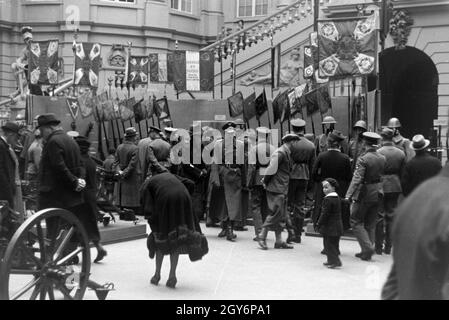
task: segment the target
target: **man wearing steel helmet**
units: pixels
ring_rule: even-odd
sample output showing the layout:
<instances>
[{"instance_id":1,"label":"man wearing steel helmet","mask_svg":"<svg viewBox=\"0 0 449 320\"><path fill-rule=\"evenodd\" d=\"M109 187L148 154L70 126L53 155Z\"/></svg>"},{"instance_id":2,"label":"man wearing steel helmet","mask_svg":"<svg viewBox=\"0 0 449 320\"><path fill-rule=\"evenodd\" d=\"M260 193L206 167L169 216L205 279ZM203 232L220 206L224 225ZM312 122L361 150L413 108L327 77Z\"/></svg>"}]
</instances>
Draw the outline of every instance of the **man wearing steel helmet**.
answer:
<instances>
[{"instance_id":1,"label":"man wearing steel helmet","mask_svg":"<svg viewBox=\"0 0 449 320\"><path fill-rule=\"evenodd\" d=\"M414 158L416 154L414 150L412 149L410 140L403 137L401 134L399 129L403 127L402 126L400 120L396 118L393 118L388 121L387 127L393 130L394 134L393 141L396 147L400 149L405 153L407 161L409 161L413 158Z\"/></svg>"},{"instance_id":2,"label":"man wearing steel helmet","mask_svg":"<svg viewBox=\"0 0 449 320\"><path fill-rule=\"evenodd\" d=\"M361 120L357 122L356 123L353 128L354 132L353 138L351 139L349 145L348 154L351 160L351 166L352 172L354 172L357 161L360 156L364 153L363 134L363 133L367 132L367 125L365 121Z\"/></svg>"}]
</instances>

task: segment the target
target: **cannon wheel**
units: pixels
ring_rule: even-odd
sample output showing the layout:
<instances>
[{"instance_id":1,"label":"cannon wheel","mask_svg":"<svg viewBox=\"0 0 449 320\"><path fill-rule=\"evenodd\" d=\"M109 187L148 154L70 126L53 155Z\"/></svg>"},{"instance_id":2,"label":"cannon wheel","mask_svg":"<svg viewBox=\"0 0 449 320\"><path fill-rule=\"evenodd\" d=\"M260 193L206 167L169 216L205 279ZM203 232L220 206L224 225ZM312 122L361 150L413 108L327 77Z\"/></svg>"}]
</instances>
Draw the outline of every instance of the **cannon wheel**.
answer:
<instances>
[{"instance_id":1,"label":"cannon wheel","mask_svg":"<svg viewBox=\"0 0 449 320\"><path fill-rule=\"evenodd\" d=\"M89 243L86 232L77 217L70 212L59 209L49 209L37 213L27 220L16 232L8 245L0 271L0 300L39 299L44 300L48 299L83 300L89 278L91 264ZM75 266L74 258L80 263Z\"/></svg>"}]
</instances>

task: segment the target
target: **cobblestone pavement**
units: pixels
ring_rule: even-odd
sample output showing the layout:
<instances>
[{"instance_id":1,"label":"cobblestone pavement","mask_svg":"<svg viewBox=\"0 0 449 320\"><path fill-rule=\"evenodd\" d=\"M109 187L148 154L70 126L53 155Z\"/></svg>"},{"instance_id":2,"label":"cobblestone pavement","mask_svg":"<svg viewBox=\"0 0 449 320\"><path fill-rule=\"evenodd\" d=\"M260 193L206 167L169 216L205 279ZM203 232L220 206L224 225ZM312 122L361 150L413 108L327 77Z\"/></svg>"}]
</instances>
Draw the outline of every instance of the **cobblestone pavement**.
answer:
<instances>
[{"instance_id":1,"label":"cobblestone pavement","mask_svg":"<svg viewBox=\"0 0 449 320\"><path fill-rule=\"evenodd\" d=\"M91 278L100 283L113 281L117 289L108 296L109 300L270 300L379 300L381 288L387 277L392 263L392 256L374 256L372 262L363 262L353 256L360 250L356 241L342 241L341 245L343 268L339 270L329 270L322 265L326 258L319 253L322 249L322 238L305 237L302 244L296 245L294 250L274 250L274 234L270 232L268 242L270 251L261 251L253 240L254 233L251 227L249 232L239 232L237 242L231 243L216 237L220 229L204 229L209 241L210 252L201 262L191 263L187 256L181 256L178 268L178 284L175 290L168 289L165 285L169 270L169 257L164 262L162 278L159 287L152 286L149 282L154 272L154 261L149 259L145 240L141 240L107 246L109 254L102 265L93 265ZM96 299L95 294L90 290L86 295L87 301ZM93 259L97 252L92 250Z\"/></svg>"}]
</instances>

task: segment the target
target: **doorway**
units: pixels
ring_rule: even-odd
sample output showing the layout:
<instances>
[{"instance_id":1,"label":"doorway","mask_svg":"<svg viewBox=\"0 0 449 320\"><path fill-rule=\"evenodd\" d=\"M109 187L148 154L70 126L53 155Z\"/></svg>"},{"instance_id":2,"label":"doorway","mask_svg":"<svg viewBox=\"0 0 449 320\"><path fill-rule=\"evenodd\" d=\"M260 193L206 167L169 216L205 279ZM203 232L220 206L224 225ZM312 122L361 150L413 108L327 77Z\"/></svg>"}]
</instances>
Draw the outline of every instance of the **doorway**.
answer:
<instances>
[{"instance_id":1,"label":"doorway","mask_svg":"<svg viewBox=\"0 0 449 320\"><path fill-rule=\"evenodd\" d=\"M410 139L417 134L422 134L427 137L433 136L433 121L438 119L438 92L439 76L435 65L429 56L422 51L413 47L407 47L402 50L397 50L393 47L385 50L380 54L380 79L382 94L382 109L381 113L382 125L386 124L390 118L395 117L400 119L403 127L400 132L406 137Z\"/></svg>"}]
</instances>

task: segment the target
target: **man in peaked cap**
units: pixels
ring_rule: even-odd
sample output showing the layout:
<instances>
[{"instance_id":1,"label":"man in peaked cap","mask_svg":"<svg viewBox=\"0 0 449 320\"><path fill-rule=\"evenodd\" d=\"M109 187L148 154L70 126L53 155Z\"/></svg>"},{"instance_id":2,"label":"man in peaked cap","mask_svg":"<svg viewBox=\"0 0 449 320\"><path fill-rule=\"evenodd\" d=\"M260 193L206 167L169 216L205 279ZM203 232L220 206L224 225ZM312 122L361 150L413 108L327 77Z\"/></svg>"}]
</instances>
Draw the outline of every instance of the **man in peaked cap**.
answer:
<instances>
[{"instance_id":1,"label":"man in peaked cap","mask_svg":"<svg viewBox=\"0 0 449 320\"><path fill-rule=\"evenodd\" d=\"M295 119L291 121L293 132L300 139L293 143L291 147L291 157L293 162L289 185L288 198L288 230L289 236L286 243L301 243L301 238L305 216L305 204L308 186L315 159L315 145L303 136L305 135L306 122L301 119Z\"/></svg>"},{"instance_id":2,"label":"man in peaked cap","mask_svg":"<svg viewBox=\"0 0 449 320\"><path fill-rule=\"evenodd\" d=\"M148 171L150 161L148 151L150 144L155 140L160 138L160 135L161 131L158 127L152 126L149 129L148 133L148 137L140 140L138 144L138 150L139 170L142 178L145 179L145 176Z\"/></svg>"},{"instance_id":3,"label":"man in peaked cap","mask_svg":"<svg viewBox=\"0 0 449 320\"><path fill-rule=\"evenodd\" d=\"M406 157L404 152L395 146L393 142L394 134L394 130L388 128L384 128L381 133L382 139L382 146L377 152L386 158L386 164L384 173L382 177L382 185L384 194L382 210L380 210L376 229L376 249L376 254L381 255L383 253L390 254L392 246L391 236L394 213L398 204L398 199L402 192L401 181L401 175L406 163Z\"/></svg>"},{"instance_id":4,"label":"man in peaked cap","mask_svg":"<svg viewBox=\"0 0 449 320\"><path fill-rule=\"evenodd\" d=\"M264 250L268 250L266 242L268 231L274 231L276 238L275 249L292 249L294 248L282 240L282 232L287 223L286 200L290 179L290 174L292 167L291 150L294 143L300 140L299 136L295 134L287 134L282 140L283 145L274 152L272 156L268 167L262 180L262 183L267 195L268 211L269 212L258 238L259 246Z\"/></svg>"},{"instance_id":5,"label":"man in peaked cap","mask_svg":"<svg viewBox=\"0 0 449 320\"><path fill-rule=\"evenodd\" d=\"M377 152L377 147L381 138L377 133L367 132L363 134L366 153L358 159L352 181L346 195L346 200L352 203L351 208L351 224L362 251L355 256L365 261L370 261L375 252L374 248L375 242L375 230L378 212L380 207L382 194L382 177L384 173L386 162L385 157Z\"/></svg>"},{"instance_id":6,"label":"man in peaked cap","mask_svg":"<svg viewBox=\"0 0 449 320\"><path fill-rule=\"evenodd\" d=\"M264 127L257 128L258 143L249 152L247 185L251 193L251 210L254 223L255 234L256 236L255 241L259 240L258 236L262 230L262 226L268 214L268 208L266 191L263 187L262 183L262 179L270 163L270 159L275 150L275 149L270 142L270 138L271 130Z\"/></svg>"},{"instance_id":7,"label":"man in peaked cap","mask_svg":"<svg viewBox=\"0 0 449 320\"><path fill-rule=\"evenodd\" d=\"M222 128L225 133L225 139L218 140L215 145L215 150L222 150L221 157L219 151L214 154L214 163L211 167L210 180L216 192L212 192L209 211L211 220L218 220L222 222L222 230L219 235L220 239L225 237L229 241L235 241L236 237L234 233L235 227L237 223L242 221L243 215L243 189L246 185L244 143L236 138L236 126L235 122L228 122Z\"/></svg>"}]
</instances>

